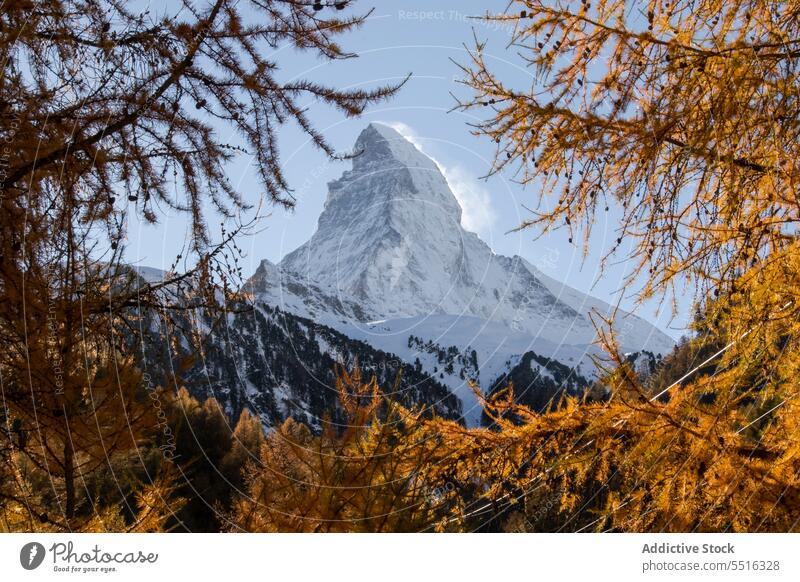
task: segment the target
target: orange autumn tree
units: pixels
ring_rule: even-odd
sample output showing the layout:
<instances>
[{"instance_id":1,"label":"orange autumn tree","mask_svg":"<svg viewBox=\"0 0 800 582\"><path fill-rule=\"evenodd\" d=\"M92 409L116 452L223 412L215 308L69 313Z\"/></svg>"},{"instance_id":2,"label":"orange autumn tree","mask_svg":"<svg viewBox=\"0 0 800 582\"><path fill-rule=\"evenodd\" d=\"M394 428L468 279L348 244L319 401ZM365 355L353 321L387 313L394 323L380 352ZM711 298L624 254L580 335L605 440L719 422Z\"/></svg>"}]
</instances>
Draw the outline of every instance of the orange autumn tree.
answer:
<instances>
[{"instance_id":1,"label":"orange autumn tree","mask_svg":"<svg viewBox=\"0 0 800 582\"><path fill-rule=\"evenodd\" d=\"M143 5L112 0L25 0L4 3L0 16L0 307L1 460L0 512L4 529L117 529L125 512L125 527L158 528L170 515L169 486L160 487L154 496L141 489L139 506L122 486L119 494L131 502L98 508L91 483L106 470L137 466L144 481L157 481L139 447L164 432L152 396L168 379L143 380L141 323L155 313L168 325L181 301L181 285L197 290L192 308L220 312L232 295L239 274L235 236L252 223L239 217L252 207L229 182L225 169L236 155L251 155L266 202L291 207L295 200L281 168L279 133L287 124L297 127L326 155L338 157L334 147L315 127L307 107L310 100L351 117L393 94L399 85L343 91L305 78L282 81L274 47L288 45L331 62L355 57L338 40L363 25L369 13L350 10L355 2L297 2L293 0L179 2L152 11ZM133 215L143 222L157 223L165 210L184 214L191 223L190 242L163 283L142 282L125 263L126 226ZM211 217L225 219L227 227L216 241L207 226ZM226 129L233 138L220 139Z\"/></svg>"},{"instance_id":2,"label":"orange autumn tree","mask_svg":"<svg viewBox=\"0 0 800 582\"><path fill-rule=\"evenodd\" d=\"M346 424L340 427L327 418L322 418L322 433L316 434L307 426L290 419L268 434L258 462L251 464L247 492L236 500L230 520L232 531L267 532L285 531L324 532L358 531L368 532L415 531L430 523L435 512L432 506L432 492L425 474L435 463L438 453L434 447L422 446L425 436L420 416L384 399L374 378L367 381L357 367L351 374L342 368L338 371L336 386Z\"/></svg>"},{"instance_id":3,"label":"orange autumn tree","mask_svg":"<svg viewBox=\"0 0 800 582\"><path fill-rule=\"evenodd\" d=\"M631 282L643 281L641 298L672 292L687 282L694 283L701 312L697 329L723 347L714 355L715 372L699 378L689 375L662 390L642 385L615 350L613 337L602 337L617 367L609 379L614 394L607 409L615 411L621 456L598 498L607 496L597 526L628 530L671 529L790 530L797 527L798 434L792 411L797 407L797 382L792 373L799 361L797 320L798 202L798 108L800 23L798 2L713 1L583 1L572 4L519 0L505 13L486 17L515 25L512 44L531 73L530 83L504 78L489 65L487 45L478 44L462 71L475 96L458 104L463 110L480 109L482 118L473 131L496 142L495 171L515 172L523 183L543 186L532 216L519 228L564 228L587 239L598 216L613 209L619 217L613 253L630 246Z\"/></svg>"},{"instance_id":4,"label":"orange autumn tree","mask_svg":"<svg viewBox=\"0 0 800 582\"><path fill-rule=\"evenodd\" d=\"M796 239L794 227L798 219L798 155L796 94L798 79L796 43L800 34L796 2L765 3L753 1L658 1L635 4L618 1L578 2L571 9L547 2L515 1L520 11L489 17L516 25L512 46L518 49L531 73L531 86L495 74L485 60L486 48L480 44L464 67L465 83L475 91L475 98L459 104L463 110L479 108L484 118L473 129L497 143L494 169L516 172L522 183L543 185L538 211L520 227L582 229L587 240L596 217L612 207L620 212L616 249L624 242L634 248L630 258L638 265L630 280L645 272L644 295L657 292L686 277L707 287L729 283L766 256L789 245Z\"/></svg>"}]
</instances>

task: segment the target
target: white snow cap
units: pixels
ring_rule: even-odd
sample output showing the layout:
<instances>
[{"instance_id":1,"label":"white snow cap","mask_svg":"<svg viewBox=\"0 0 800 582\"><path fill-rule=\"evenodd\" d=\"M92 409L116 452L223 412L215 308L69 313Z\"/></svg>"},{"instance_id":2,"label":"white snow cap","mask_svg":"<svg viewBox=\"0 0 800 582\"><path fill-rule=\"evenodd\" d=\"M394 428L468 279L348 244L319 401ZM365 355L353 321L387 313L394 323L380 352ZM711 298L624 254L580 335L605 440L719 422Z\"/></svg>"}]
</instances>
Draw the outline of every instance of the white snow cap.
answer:
<instances>
[{"instance_id":1,"label":"white snow cap","mask_svg":"<svg viewBox=\"0 0 800 582\"><path fill-rule=\"evenodd\" d=\"M384 124L372 123L357 138L353 168L329 184L329 195L312 239L284 258L279 266L287 279L312 286L296 303L308 306L310 316L335 304L338 319L344 311L351 312L359 322L445 314L465 315L501 323L516 333L524 333L559 344L584 345L593 342L596 333L588 314L594 309L606 315L614 311L611 305L550 279L522 258L497 255L475 233L467 231L461 224L461 208L437 164L394 129ZM670 338L640 318L620 312L619 334L622 347L663 352L675 345Z\"/></svg>"}]
</instances>

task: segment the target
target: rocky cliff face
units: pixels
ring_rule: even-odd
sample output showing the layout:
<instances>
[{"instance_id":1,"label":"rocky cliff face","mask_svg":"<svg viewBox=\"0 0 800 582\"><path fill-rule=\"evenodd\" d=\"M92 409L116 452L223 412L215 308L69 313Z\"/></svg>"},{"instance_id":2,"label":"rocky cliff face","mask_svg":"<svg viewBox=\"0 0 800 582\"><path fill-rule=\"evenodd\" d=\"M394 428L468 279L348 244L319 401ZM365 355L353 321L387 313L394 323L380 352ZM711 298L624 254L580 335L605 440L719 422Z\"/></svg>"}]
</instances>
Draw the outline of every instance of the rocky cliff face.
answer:
<instances>
[{"instance_id":1,"label":"rocky cliff face","mask_svg":"<svg viewBox=\"0 0 800 582\"><path fill-rule=\"evenodd\" d=\"M478 424L481 414L467 381L476 380L487 392L529 353L528 359L549 360L574 370L578 387L589 383L594 371L589 359L598 349L591 345L596 334L588 315L594 310L606 316L614 311L611 305L547 277L523 258L497 255L477 235L462 228L460 207L437 164L390 127L371 123L358 137L353 168L331 183L317 230L308 242L286 256L277 266L265 260L246 286L257 301L334 328L343 334L398 357L444 384L459 397L467 423ZM675 342L652 325L633 315L618 311L616 328L622 348L630 353L642 350L665 354ZM553 381L532 371L527 393ZM445 352L456 365L442 365L440 354Z\"/></svg>"},{"instance_id":2,"label":"rocky cliff face","mask_svg":"<svg viewBox=\"0 0 800 582\"><path fill-rule=\"evenodd\" d=\"M250 303L238 302L228 305L228 315L212 314L201 308L172 313L168 324L157 310L144 310L131 340L141 347L140 365L156 385L180 387L185 386L199 398L215 397L234 423L245 407L259 417L265 428L275 427L290 417L320 431L326 422L338 425L345 423L335 385L336 366L352 369L357 363L368 379L374 375L393 400L409 408L422 409L428 414L459 421L463 416L461 401L448 387L418 366L408 365L400 357L343 334L329 327L262 302ZM170 296L172 301L188 306L196 303L191 288L175 288ZM143 282L159 280L162 274L154 270L135 269Z\"/></svg>"},{"instance_id":3,"label":"rocky cliff face","mask_svg":"<svg viewBox=\"0 0 800 582\"><path fill-rule=\"evenodd\" d=\"M341 178L329 184L329 193L315 233L309 241L285 257L278 266L265 262L249 284L266 300L307 315L362 322L434 314L468 315L502 323L513 330L558 343L589 344L594 338L594 329L587 315L593 309L610 314L611 305L547 278L523 258L497 255L477 235L461 227L461 208L437 165L391 127L373 123L360 134L355 147L361 153ZM666 351L674 345L670 338L639 318L622 312L618 331L624 348Z\"/></svg>"}]
</instances>

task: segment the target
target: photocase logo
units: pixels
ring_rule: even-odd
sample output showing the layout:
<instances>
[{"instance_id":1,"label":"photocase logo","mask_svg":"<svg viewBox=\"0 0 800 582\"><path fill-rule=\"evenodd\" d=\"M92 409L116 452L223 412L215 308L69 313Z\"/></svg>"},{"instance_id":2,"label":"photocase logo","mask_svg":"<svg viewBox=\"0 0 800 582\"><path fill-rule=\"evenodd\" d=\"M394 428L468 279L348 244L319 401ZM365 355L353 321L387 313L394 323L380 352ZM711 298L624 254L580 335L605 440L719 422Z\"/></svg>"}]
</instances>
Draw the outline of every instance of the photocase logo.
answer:
<instances>
[{"instance_id":1,"label":"photocase logo","mask_svg":"<svg viewBox=\"0 0 800 582\"><path fill-rule=\"evenodd\" d=\"M23 546L20 552L20 562L23 568L27 570L33 570L40 566L45 557L45 549L43 545L37 542L30 542Z\"/></svg>"}]
</instances>

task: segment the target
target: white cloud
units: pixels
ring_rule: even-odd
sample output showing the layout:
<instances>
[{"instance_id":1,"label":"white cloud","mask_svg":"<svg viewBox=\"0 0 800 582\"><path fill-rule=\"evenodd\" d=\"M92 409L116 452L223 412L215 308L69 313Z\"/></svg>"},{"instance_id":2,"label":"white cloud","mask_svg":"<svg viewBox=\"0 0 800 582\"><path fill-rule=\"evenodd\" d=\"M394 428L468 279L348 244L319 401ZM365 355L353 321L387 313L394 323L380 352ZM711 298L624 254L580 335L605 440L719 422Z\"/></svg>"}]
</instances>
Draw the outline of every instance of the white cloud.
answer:
<instances>
[{"instance_id":1,"label":"white cloud","mask_svg":"<svg viewBox=\"0 0 800 582\"><path fill-rule=\"evenodd\" d=\"M401 122L388 122L385 124L391 127L409 141L418 149L434 161L444 176L462 209L462 226L467 230L481 234L488 234L497 219L496 214L491 204L491 196L489 192L477 178L461 165L446 166L425 150L421 139L411 127Z\"/></svg>"}]
</instances>

